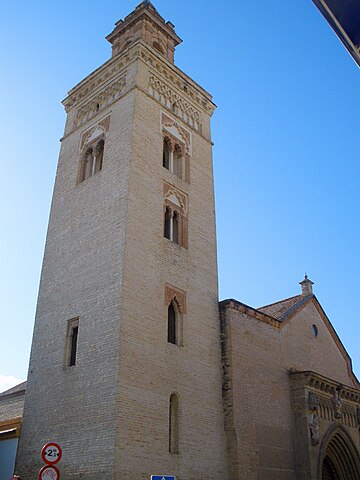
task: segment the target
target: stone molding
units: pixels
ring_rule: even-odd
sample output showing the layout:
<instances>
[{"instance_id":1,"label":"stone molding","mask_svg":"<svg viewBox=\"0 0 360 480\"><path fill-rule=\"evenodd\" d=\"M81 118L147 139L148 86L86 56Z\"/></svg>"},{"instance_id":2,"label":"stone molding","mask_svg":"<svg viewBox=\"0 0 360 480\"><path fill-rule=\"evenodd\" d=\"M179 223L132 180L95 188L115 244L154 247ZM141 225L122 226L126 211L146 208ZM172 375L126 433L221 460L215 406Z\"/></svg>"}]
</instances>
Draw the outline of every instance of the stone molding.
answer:
<instances>
[{"instance_id":1,"label":"stone molding","mask_svg":"<svg viewBox=\"0 0 360 480\"><path fill-rule=\"evenodd\" d=\"M161 111L161 131L164 136L169 135L173 137L177 140L184 144L185 148L185 154L191 156L192 152L192 140L191 133L183 127L174 119L165 113Z\"/></svg>"},{"instance_id":2,"label":"stone molding","mask_svg":"<svg viewBox=\"0 0 360 480\"><path fill-rule=\"evenodd\" d=\"M171 84L171 88L174 89L179 93L188 99L189 103L193 103L197 108L202 110L211 117L217 106L212 101L212 97L208 92L198 85L189 77L177 67L167 62L160 56L154 54L147 46L140 42L139 44L138 55L142 60L152 68L152 73L158 77L162 77L162 80Z\"/></svg>"},{"instance_id":3,"label":"stone molding","mask_svg":"<svg viewBox=\"0 0 360 480\"><path fill-rule=\"evenodd\" d=\"M74 129L80 126L89 120L106 107L107 107L116 101L121 95L126 85L126 81L125 74L116 81L110 84L105 88L99 92L84 104L78 107L76 115L73 126Z\"/></svg>"},{"instance_id":4,"label":"stone molding","mask_svg":"<svg viewBox=\"0 0 360 480\"><path fill-rule=\"evenodd\" d=\"M321 455L321 448L328 433L336 428L342 429L354 439L358 437L357 411L360 404L360 390L352 387L346 386L334 380L311 371L301 371L289 370L289 375L293 423L293 434L296 460L299 470L299 479L303 480L315 477Z\"/></svg>"},{"instance_id":5,"label":"stone molding","mask_svg":"<svg viewBox=\"0 0 360 480\"><path fill-rule=\"evenodd\" d=\"M170 110L184 122L197 131L201 132L201 120L200 112L193 107L192 105L182 98L182 96L152 73L149 78L148 93L151 97L162 105Z\"/></svg>"},{"instance_id":6,"label":"stone molding","mask_svg":"<svg viewBox=\"0 0 360 480\"><path fill-rule=\"evenodd\" d=\"M312 415L316 414L319 420L329 422L334 422L352 428L357 428L358 424L357 412L360 407L360 390L351 387L345 386L336 381L310 371L300 372L289 370L291 389L293 391L303 392L307 399L307 404L302 403L302 408L295 401L294 405L295 411L306 413ZM310 423L310 432L312 427Z\"/></svg>"},{"instance_id":7,"label":"stone molding","mask_svg":"<svg viewBox=\"0 0 360 480\"><path fill-rule=\"evenodd\" d=\"M180 208L182 213L186 215L188 212L188 198L187 194L183 192L179 189L173 185L169 183L164 180L163 189L163 191L165 202L168 201L178 209ZM174 195L178 201L178 203L176 203L170 199L172 195Z\"/></svg>"},{"instance_id":8,"label":"stone molding","mask_svg":"<svg viewBox=\"0 0 360 480\"><path fill-rule=\"evenodd\" d=\"M172 301L176 302L178 307L181 314L186 314L187 310L186 293L185 291L179 288L167 283L165 283L165 297L164 295L165 306L169 306L169 305Z\"/></svg>"},{"instance_id":9,"label":"stone molding","mask_svg":"<svg viewBox=\"0 0 360 480\"><path fill-rule=\"evenodd\" d=\"M123 54L113 57L70 90L67 97L62 102L67 113L81 101L85 101L91 97L96 89L100 87L106 88L105 84L109 86L109 80L113 82L117 79L119 75L125 75L124 70L135 60L140 59L153 69L160 81L168 81L177 91L189 99L187 103L193 110L198 112L197 108L202 110L206 113L211 116L216 107L211 100L211 96L184 73L161 56L152 51L143 41L140 40L131 46Z\"/></svg>"},{"instance_id":10,"label":"stone molding","mask_svg":"<svg viewBox=\"0 0 360 480\"><path fill-rule=\"evenodd\" d=\"M220 312L228 308L234 309L241 313L243 313L271 325L276 328L281 328L282 322L245 304L233 299L228 299L220 302L219 303Z\"/></svg>"},{"instance_id":11,"label":"stone molding","mask_svg":"<svg viewBox=\"0 0 360 480\"><path fill-rule=\"evenodd\" d=\"M80 150L84 149L84 146L96 139L101 137L109 131L111 114L107 116L100 120L94 125L89 128L81 135Z\"/></svg>"}]
</instances>

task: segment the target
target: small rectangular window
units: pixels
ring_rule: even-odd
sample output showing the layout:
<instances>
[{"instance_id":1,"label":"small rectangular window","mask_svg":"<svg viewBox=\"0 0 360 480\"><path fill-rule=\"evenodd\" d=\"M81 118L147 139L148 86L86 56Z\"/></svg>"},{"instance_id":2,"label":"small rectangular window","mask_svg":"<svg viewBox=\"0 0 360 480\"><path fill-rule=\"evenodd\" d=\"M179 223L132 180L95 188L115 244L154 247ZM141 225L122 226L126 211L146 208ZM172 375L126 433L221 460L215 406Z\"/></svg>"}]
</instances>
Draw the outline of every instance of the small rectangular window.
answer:
<instances>
[{"instance_id":1,"label":"small rectangular window","mask_svg":"<svg viewBox=\"0 0 360 480\"><path fill-rule=\"evenodd\" d=\"M75 318L68 321L67 331L66 360L66 366L70 367L76 365L78 345L79 321L79 318Z\"/></svg>"}]
</instances>

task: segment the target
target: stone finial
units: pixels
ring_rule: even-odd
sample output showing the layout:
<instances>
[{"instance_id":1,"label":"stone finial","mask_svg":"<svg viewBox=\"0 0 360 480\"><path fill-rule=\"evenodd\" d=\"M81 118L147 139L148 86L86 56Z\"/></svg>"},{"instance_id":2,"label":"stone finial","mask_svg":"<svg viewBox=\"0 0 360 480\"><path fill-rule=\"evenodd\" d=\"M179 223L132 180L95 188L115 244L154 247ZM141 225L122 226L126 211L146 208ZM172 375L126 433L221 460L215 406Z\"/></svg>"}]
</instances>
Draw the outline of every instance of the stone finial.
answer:
<instances>
[{"instance_id":1,"label":"stone finial","mask_svg":"<svg viewBox=\"0 0 360 480\"><path fill-rule=\"evenodd\" d=\"M305 272L304 280L298 283L301 285L302 291L302 295L306 295L313 294L313 292L312 285L314 284L308 277L306 273Z\"/></svg>"}]
</instances>

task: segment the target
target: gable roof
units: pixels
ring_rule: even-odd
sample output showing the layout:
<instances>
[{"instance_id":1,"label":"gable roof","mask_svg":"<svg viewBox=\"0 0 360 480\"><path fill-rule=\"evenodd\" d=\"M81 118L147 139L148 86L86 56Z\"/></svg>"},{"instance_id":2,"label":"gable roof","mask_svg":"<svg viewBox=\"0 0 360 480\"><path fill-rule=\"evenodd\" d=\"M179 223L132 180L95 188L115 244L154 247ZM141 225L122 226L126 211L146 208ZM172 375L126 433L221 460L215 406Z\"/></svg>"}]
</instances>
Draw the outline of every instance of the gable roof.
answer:
<instances>
[{"instance_id":1,"label":"gable roof","mask_svg":"<svg viewBox=\"0 0 360 480\"><path fill-rule=\"evenodd\" d=\"M299 295L288 298L259 308L257 310L268 315L273 317L278 320L282 322L286 320L291 314L295 312L302 306L312 297L314 297L313 293L308 295Z\"/></svg>"},{"instance_id":2,"label":"gable roof","mask_svg":"<svg viewBox=\"0 0 360 480\"><path fill-rule=\"evenodd\" d=\"M252 317L269 324L276 328L281 328L304 307L311 302L313 303L343 357L347 366L348 373L356 388L360 388L360 384L352 368L352 361L337 333L315 295L311 293L306 295L299 295L282 300L256 309L233 299L229 299L219 302L220 313L227 308L233 308Z\"/></svg>"}]
</instances>

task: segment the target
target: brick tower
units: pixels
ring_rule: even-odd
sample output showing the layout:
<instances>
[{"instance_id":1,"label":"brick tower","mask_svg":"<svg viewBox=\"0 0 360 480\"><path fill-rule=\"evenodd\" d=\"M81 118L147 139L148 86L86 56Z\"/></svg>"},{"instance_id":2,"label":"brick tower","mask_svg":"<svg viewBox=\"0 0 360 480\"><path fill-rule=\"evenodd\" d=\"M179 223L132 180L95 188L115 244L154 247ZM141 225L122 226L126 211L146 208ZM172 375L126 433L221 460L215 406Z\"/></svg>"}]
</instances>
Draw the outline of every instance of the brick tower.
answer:
<instances>
[{"instance_id":1,"label":"brick tower","mask_svg":"<svg viewBox=\"0 0 360 480\"><path fill-rule=\"evenodd\" d=\"M174 65L174 49L181 41L170 22L166 23L150 2L144 1L125 19L119 21L107 40L112 44L112 58L74 87L64 101L67 117L58 165L42 271L29 370L23 423L17 459L17 472L26 480L34 479L42 465L40 450L47 441L61 444L63 456L58 466L62 480L147 479L156 474L172 474L182 479L226 479L225 442L222 410L216 248L210 119L215 107L210 95Z\"/></svg>"}]
</instances>

